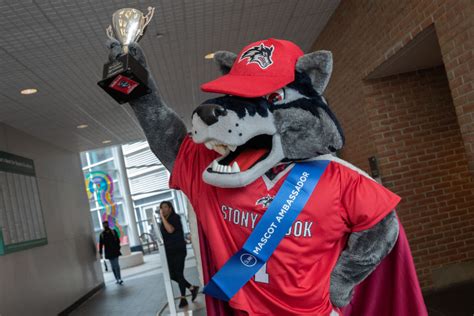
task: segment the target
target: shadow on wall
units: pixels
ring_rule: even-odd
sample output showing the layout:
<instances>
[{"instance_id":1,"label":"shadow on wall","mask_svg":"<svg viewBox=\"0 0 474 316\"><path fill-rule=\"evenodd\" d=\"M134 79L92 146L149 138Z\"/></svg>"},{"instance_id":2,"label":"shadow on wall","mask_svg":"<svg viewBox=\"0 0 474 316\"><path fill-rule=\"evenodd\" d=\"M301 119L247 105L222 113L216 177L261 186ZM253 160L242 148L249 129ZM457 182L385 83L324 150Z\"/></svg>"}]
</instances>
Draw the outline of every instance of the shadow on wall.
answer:
<instances>
[{"instance_id":1,"label":"shadow on wall","mask_svg":"<svg viewBox=\"0 0 474 316\"><path fill-rule=\"evenodd\" d=\"M469 316L474 315L474 303L473 299L474 287L474 281L461 284L435 292L437 293L426 294L424 298L430 316L441 316L464 315Z\"/></svg>"}]
</instances>

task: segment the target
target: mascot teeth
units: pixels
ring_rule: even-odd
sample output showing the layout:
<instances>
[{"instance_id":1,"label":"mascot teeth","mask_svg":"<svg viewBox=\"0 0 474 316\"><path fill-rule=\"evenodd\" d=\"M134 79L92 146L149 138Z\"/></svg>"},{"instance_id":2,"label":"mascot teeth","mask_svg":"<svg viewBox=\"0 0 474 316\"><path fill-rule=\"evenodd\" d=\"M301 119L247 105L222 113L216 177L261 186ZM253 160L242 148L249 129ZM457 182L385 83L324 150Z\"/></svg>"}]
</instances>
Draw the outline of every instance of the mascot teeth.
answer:
<instances>
[{"instance_id":1,"label":"mascot teeth","mask_svg":"<svg viewBox=\"0 0 474 316\"><path fill-rule=\"evenodd\" d=\"M164 104L153 81L149 80L151 96L137 98L130 103L149 140L151 148L171 174L170 187L182 190L194 207L204 240L201 256L207 259L203 263L204 274L211 275L224 257L233 255L237 245L245 243L255 253L270 255L283 237L282 246L269 258L284 268L298 268L292 273L279 273L271 263L263 273L267 277L252 284L239 289L245 282L232 284L228 288L232 303L225 306L229 314L281 313L315 315L314 311L325 311L324 315L343 315L327 306L343 306L354 303L354 308L384 310L377 314L390 315L427 315L408 245L394 210L400 198L369 178L365 172L330 154L344 145L342 129L323 96L332 71L332 54L327 51L318 51L304 55L299 47L289 41L269 39L251 43L239 55L219 50L213 58L225 76L202 85L201 90L224 95L205 101L194 110L192 116L192 135L188 134L185 124L178 115ZM256 239L248 225L248 217L261 216L264 211L266 219L261 218L257 225L267 225L262 230L264 237ZM382 281L391 277L405 277L394 292ZM219 297L226 282L216 278L211 296ZM365 294L352 296L356 286L373 272L374 277L362 286ZM145 66L144 54L137 44L129 53ZM372 294L383 290L384 299L374 305ZM278 202L277 214L271 215L264 210ZM118 56L117 45L111 42L109 56ZM208 306L210 314L218 314L221 306ZM322 164L317 167L302 164L313 160ZM380 270L376 267L386 255L388 260ZM277 226L272 217L278 222L285 220L288 227ZM404 298L404 305L384 303L397 301ZM328 281L307 283L307 279L322 279ZM288 305L297 292L299 301ZM398 269L400 264L407 273L402 276ZM281 200L272 202L276 194L283 196ZM249 254L245 261L253 262L254 256ZM300 163L292 171L287 165ZM312 269L315 261L322 269ZM322 176L316 187L317 172ZM275 286L268 285L268 274ZM409 289L410 296L401 295ZM240 293L233 297L234 289ZM209 150L202 149L202 142ZM253 277L253 270L246 276ZM157 111L160 115L148 115ZM396 252L387 256L393 248Z\"/></svg>"},{"instance_id":2,"label":"mascot teeth","mask_svg":"<svg viewBox=\"0 0 474 316\"><path fill-rule=\"evenodd\" d=\"M237 165L237 162L234 162L232 166L232 171L233 173L237 173L241 171L240 170L238 163Z\"/></svg>"},{"instance_id":3,"label":"mascot teeth","mask_svg":"<svg viewBox=\"0 0 474 316\"><path fill-rule=\"evenodd\" d=\"M229 145L218 143L217 141L213 140L211 141L209 141L205 142L205 146L209 149L211 150L215 150L217 152L222 155L227 155L230 151L234 152L236 150L237 146L233 145Z\"/></svg>"},{"instance_id":4,"label":"mascot teeth","mask_svg":"<svg viewBox=\"0 0 474 316\"><path fill-rule=\"evenodd\" d=\"M213 150L213 146L211 142L205 142L205 146L210 150Z\"/></svg>"},{"instance_id":5,"label":"mascot teeth","mask_svg":"<svg viewBox=\"0 0 474 316\"><path fill-rule=\"evenodd\" d=\"M222 173L236 173L240 172L240 169L237 163L238 162L234 162L232 166L227 166L221 165L216 161L218 160L214 160L212 164L212 171Z\"/></svg>"},{"instance_id":6,"label":"mascot teeth","mask_svg":"<svg viewBox=\"0 0 474 316\"><path fill-rule=\"evenodd\" d=\"M214 150L223 156L227 155L230 151L228 147L226 145L220 144L219 145L215 145L213 146L213 150Z\"/></svg>"}]
</instances>

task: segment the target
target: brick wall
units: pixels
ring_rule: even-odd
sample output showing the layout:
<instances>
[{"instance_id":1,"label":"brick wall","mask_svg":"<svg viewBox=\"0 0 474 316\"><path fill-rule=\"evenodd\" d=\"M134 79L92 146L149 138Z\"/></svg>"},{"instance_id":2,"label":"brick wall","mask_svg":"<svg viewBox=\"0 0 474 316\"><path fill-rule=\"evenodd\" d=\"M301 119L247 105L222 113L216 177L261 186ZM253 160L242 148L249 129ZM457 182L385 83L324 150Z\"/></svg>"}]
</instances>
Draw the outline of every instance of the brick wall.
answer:
<instances>
[{"instance_id":1,"label":"brick wall","mask_svg":"<svg viewBox=\"0 0 474 316\"><path fill-rule=\"evenodd\" d=\"M383 182L385 186L400 195L403 199L397 210L409 238L421 285L425 289L431 287L431 271L444 265L474 259L474 182L468 168L466 153L461 136L444 68L438 68L400 75L372 81L366 97L367 111Z\"/></svg>"},{"instance_id":2,"label":"brick wall","mask_svg":"<svg viewBox=\"0 0 474 316\"><path fill-rule=\"evenodd\" d=\"M358 1L344 0L341 4L312 48L332 50L335 62L333 76L326 92L329 103L340 120L346 135L346 145L341 154L344 158L367 170L369 156L378 157L383 182L392 190L403 197L403 201L398 209L401 220L406 228L423 290L433 287L431 275L433 270L457 262L474 261L474 53L474 2L465 0L450 1ZM395 54L420 32L433 24L435 26L444 62L444 67L375 80L365 80L366 76L378 66Z\"/></svg>"}]
</instances>

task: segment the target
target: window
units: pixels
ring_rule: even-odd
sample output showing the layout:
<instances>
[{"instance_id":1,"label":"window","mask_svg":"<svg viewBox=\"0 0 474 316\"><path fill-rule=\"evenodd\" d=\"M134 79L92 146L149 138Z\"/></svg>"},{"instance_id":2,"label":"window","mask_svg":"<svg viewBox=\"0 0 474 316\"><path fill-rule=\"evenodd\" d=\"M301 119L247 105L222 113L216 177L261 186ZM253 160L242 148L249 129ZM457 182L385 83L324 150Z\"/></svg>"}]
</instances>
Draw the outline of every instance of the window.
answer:
<instances>
[{"instance_id":1,"label":"window","mask_svg":"<svg viewBox=\"0 0 474 316\"><path fill-rule=\"evenodd\" d=\"M113 195L114 200L116 200L122 197L122 195L120 189L119 184L117 180L114 180L113 184L114 188Z\"/></svg>"},{"instance_id":2,"label":"window","mask_svg":"<svg viewBox=\"0 0 474 316\"><path fill-rule=\"evenodd\" d=\"M148 228L148 221L144 220L146 221L141 221L137 223L138 227L138 232L139 230L138 234L140 235L144 233L149 233Z\"/></svg>"},{"instance_id":3,"label":"window","mask_svg":"<svg viewBox=\"0 0 474 316\"><path fill-rule=\"evenodd\" d=\"M135 212L137 221L141 221L142 219L141 215L140 208L135 208Z\"/></svg>"},{"instance_id":4,"label":"window","mask_svg":"<svg viewBox=\"0 0 474 316\"><path fill-rule=\"evenodd\" d=\"M85 153L81 153L80 155L81 161L82 166L84 167L88 165L89 165L87 158L87 153L83 152Z\"/></svg>"},{"instance_id":5,"label":"window","mask_svg":"<svg viewBox=\"0 0 474 316\"><path fill-rule=\"evenodd\" d=\"M154 209L151 207L147 207L149 208L145 208L145 213L147 220L148 220L152 221L153 217Z\"/></svg>"},{"instance_id":6,"label":"window","mask_svg":"<svg viewBox=\"0 0 474 316\"><path fill-rule=\"evenodd\" d=\"M101 231L96 231L95 233L96 243L98 244L100 241L100 235Z\"/></svg>"},{"instance_id":7,"label":"window","mask_svg":"<svg viewBox=\"0 0 474 316\"><path fill-rule=\"evenodd\" d=\"M110 147L106 147L108 148L105 148L89 152L90 162L90 164L94 164L113 157L113 153L111 148Z\"/></svg>"},{"instance_id":8,"label":"window","mask_svg":"<svg viewBox=\"0 0 474 316\"><path fill-rule=\"evenodd\" d=\"M115 177L115 173L116 169L115 164L113 160L112 160L105 163L95 166L90 169L92 172L97 171L102 171L112 175L113 179Z\"/></svg>"},{"instance_id":9,"label":"window","mask_svg":"<svg viewBox=\"0 0 474 316\"><path fill-rule=\"evenodd\" d=\"M100 215L98 210L94 210L96 211L92 211L91 214L93 225L95 231L103 229L102 228Z\"/></svg>"},{"instance_id":10,"label":"window","mask_svg":"<svg viewBox=\"0 0 474 316\"><path fill-rule=\"evenodd\" d=\"M96 200L94 195L93 197L90 201L89 199L89 203L90 209L94 209L97 208L96 202L95 202Z\"/></svg>"},{"instance_id":11,"label":"window","mask_svg":"<svg viewBox=\"0 0 474 316\"><path fill-rule=\"evenodd\" d=\"M123 205L120 203L121 204L116 204L117 213L117 217L116 217L118 221L121 225L125 223L126 223L124 211Z\"/></svg>"}]
</instances>

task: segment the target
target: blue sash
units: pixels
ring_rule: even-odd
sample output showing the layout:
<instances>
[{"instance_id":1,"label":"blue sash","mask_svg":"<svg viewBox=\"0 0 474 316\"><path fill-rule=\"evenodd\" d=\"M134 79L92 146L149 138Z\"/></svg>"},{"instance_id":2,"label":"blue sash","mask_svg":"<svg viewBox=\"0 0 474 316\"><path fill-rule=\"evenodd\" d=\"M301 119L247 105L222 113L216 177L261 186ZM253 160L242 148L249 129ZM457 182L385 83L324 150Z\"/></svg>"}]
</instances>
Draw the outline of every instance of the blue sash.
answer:
<instances>
[{"instance_id":1,"label":"blue sash","mask_svg":"<svg viewBox=\"0 0 474 316\"><path fill-rule=\"evenodd\" d=\"M228 302L258 271L264 265L283 238L307 202L330 161L317 160L308 162L296 163L274 199L241 249L229 259L204 288L203 293Z\"/></svg>"}]
</instances>

